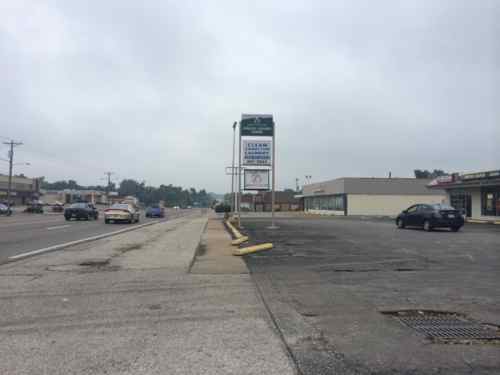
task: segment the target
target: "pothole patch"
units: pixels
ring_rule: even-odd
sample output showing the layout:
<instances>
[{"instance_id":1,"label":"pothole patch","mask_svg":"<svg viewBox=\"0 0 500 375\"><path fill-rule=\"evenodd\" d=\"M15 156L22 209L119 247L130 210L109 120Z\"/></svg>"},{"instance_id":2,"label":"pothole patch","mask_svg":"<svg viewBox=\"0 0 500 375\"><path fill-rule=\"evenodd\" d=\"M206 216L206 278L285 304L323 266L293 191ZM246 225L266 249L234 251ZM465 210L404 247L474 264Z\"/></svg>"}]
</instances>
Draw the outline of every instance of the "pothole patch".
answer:
<instances>
[{"instance_id":1,"label":"pothole patch","mask_svg":"<svg viewBox=\"0 0 500 375\"><path fill-rule=\"evenodd\" d=\"M468 344L485 343L496 344L500 344L500 327L490 324L478 322L461 313L444 311L422 310L402 310L398 311L385 311L381 313L394 317L406 326L411 328L431 341L437 343Z\"/></svg>"},{"instance_id":2,"label":"pothole patch","mask_svg":"<svg viewBox=\"0 0 500 375\"><path fill-rule=\"evenodd\" d=\"M110 271L114 271L120 268L119 267L110 265L110 258L103 258L101 259L88 259L83 261L79 263L70 264L54 265L49 266L46 268L48 271L67 272L75 272L84 273L89 272Z\"/></svg>"},{"instance_id":3,"label":"pothole patch","mask_svg":"<svg viewBox=\"0 0 500 375\"><path fill-rule=\"evenodd\" d=\"M119 252L124 253L135 250L137 250L141 249L143 245L141 244L135 243L137 244L133 244L125 245L117 249Z\"/></svg>"},{"instance_id":4,"label":"pothole patch","mask_svg":"<svg viewBox=\"0 0 500 375\"><path fill-rule=\"evenodd\" d=\"M151 305L147 305L147 308L151 310L161 310L162 308L161 304L149 304Z\"/></svg>"},{"instance_id":5,"label":"pothole patch","mask_svg":"<svg viewBox=\"0 0 500 375\"><path fill-rule=\"evenodd\" d=\"M78 264L79 266L90 267L103 267L108 265L110 261L109 257L108 259L94 259L86 260Z\"/></svg>"}]
</instances>

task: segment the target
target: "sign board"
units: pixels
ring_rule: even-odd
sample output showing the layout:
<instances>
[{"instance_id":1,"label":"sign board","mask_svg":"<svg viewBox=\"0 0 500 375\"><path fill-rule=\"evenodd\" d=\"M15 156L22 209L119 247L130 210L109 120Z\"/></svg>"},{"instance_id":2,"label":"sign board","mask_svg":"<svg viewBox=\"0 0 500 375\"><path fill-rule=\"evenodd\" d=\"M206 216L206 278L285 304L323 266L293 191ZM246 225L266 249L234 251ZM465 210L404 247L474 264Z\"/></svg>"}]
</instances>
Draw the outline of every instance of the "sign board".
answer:
<instances>
[{"instance_id":1,"label":"sign board","mask_svg":"<svg viewBox=\"0 0 500 375\"><path fill-rule=\"evenodd\" d=\"M243 160L242 165L258 166L270 166L272 156L271 152L272 142L267 140L263 141L243 140L242 145L243 154L242 156Z\"/></svg>"},{"instance_id":2,"label":"sign board","mask_svg":"<svg viewBox=\"0 0 500 375\"><path fill-rule=\"evenodd\" d=\"M500 177L500 170L495 170L493 171L481 172L465 174L461 175L460 178L462 180L473 180L491 178L496 178Z\"/></svg>"},{"instance_id":3,"label":"sign board","mask_svg":"<svg viewBox=\"0 0 500 375\"><path fill-rule=\"evenodd\" d=\"M272 115L249 115L243 114L242 119L240 123L240 136L265 136L272 137L274 134L274 123Z\"/></svg>"},{"instance_id":4,"label":"sign board","mask_svg":"<svg viewBox=\"0 0 500 375\"><path fill-rule=\"evenodd\" d=\"M269 190L270 184L269 173L269 169L244 169L244 190Z\"/></svg>"},{"instance_id":5,"label":"sign board","mask_svg":"<svg viewBox=\"0 0 500 375\"><path fill-rule=\"evenodd\" d=\"M455 176L453 175L447 175L445 176L440 176L431 181L428 185L429 186L437 186L445 184L453 183L455 180Z\"/></svg>"}]
</instances>

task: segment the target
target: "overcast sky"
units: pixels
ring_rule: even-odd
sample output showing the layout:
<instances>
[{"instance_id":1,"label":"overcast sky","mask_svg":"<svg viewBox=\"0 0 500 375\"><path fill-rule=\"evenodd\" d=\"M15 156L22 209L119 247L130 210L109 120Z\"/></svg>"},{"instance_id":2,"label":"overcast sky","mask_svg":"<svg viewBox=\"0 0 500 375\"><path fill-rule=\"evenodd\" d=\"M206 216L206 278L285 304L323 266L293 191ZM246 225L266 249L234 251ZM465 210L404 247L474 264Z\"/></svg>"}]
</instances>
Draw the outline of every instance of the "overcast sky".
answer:
<instances>
[{"instance_id":1,"label":"overcast sky","mask_svg":"<svg viewBox=\"0 0 500 375\"><path fill-rule=\"evenodd\" d=\"M304 183L304 175L312 175L313 182L344 176L385 176L390 170L394 176L409 177L415 168L471 171L500 169L500 1L351 1L233 1L121 1L39 1L1 0L0 5L0 136L25 142L16 149L16 161L29 161L32 166L15 168L17 173L45 177L50 181L73 178L82 184L102 184L105 170L115 171L117 180L130 177L155 185L163 183L200 188L222 193L230 188L230 180L223 169L231 163L232 123L244 113L273 113L277 126L277 187L294 187L296 176ZM6 146L0 145L1 158L6 158ZM7 173L7 163L3 163L0 173Z\"/></svg>"}]
</instances>

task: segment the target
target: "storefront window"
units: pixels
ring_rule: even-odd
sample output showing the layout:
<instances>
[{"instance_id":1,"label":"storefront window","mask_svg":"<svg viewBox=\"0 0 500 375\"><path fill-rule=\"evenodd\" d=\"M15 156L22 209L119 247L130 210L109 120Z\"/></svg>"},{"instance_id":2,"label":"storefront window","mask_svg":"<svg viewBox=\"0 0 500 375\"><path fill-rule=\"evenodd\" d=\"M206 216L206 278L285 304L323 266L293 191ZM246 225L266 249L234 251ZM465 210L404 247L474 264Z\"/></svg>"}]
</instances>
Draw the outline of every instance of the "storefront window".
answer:
<instances>
[{"instance_id":1,"label":"storefront window","mask_svg":"<svg viewBox=\"0 0 500 375\"><path fill-rule=\"evenodd\" d=\"M344 211L344 199L343 195L337 195L333 196L309 197L305 198L305 208L315 210Z\"/></svg>"},{"instance_id":2,"label":"storefront window","mask_svg":"<svg viewBox=\"0 0 500 375\"><path fill-rule=\"evenodd\" d=\"M495 189L486 189L482 190L481 194L482 202L482 215L487 216L500 216L500 187Z\"/></svg>"}]
</instances>

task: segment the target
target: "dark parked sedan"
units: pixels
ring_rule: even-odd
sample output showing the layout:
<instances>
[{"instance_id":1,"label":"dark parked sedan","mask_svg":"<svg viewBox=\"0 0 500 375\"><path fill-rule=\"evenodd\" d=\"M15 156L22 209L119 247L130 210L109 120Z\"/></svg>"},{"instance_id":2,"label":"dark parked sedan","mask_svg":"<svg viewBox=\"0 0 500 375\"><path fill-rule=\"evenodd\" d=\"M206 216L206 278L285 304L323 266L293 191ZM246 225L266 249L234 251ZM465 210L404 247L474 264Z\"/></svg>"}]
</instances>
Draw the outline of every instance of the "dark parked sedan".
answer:
<instances>
[{"instance_id":1,"label":"dark parked sedan","mask_svg":"<svg viewBox=\"0 0 500 375\"><path fill-rule=\"evenodd\" d=\"M82 202L83 203L75 203L70 206L64 210L65 219L69 221L73 218L77 219L83 219L88 220L93 219L98 220L98 212L96 208L91 204Z\"/></svg>"},{"instance_id":2,"label":"dark parked sedan","mask_svg":"<svg viewBox=\"0 0 500 375\"><path fill-rule=\"evenodd\" d=\"M423 230L430 231L434 228L442 228L447 227L456 233L464 224L464 219L460 212L449 205L441 204L417 204L410 207L399 214L396 220L397 228L404 228L407 226L414 226L423 227Z\"/></svg>"},{"instance_id":3,"label":"dark parked sedan","mask_svg":"<svg viewBox=\"0 0 500 375\"><path fill-rule=\"evenodd\" d=\"M12 212L11 208L4 204L0 203L0 215L10 216L12 213Z\"/></svg>"}]
</instances>

